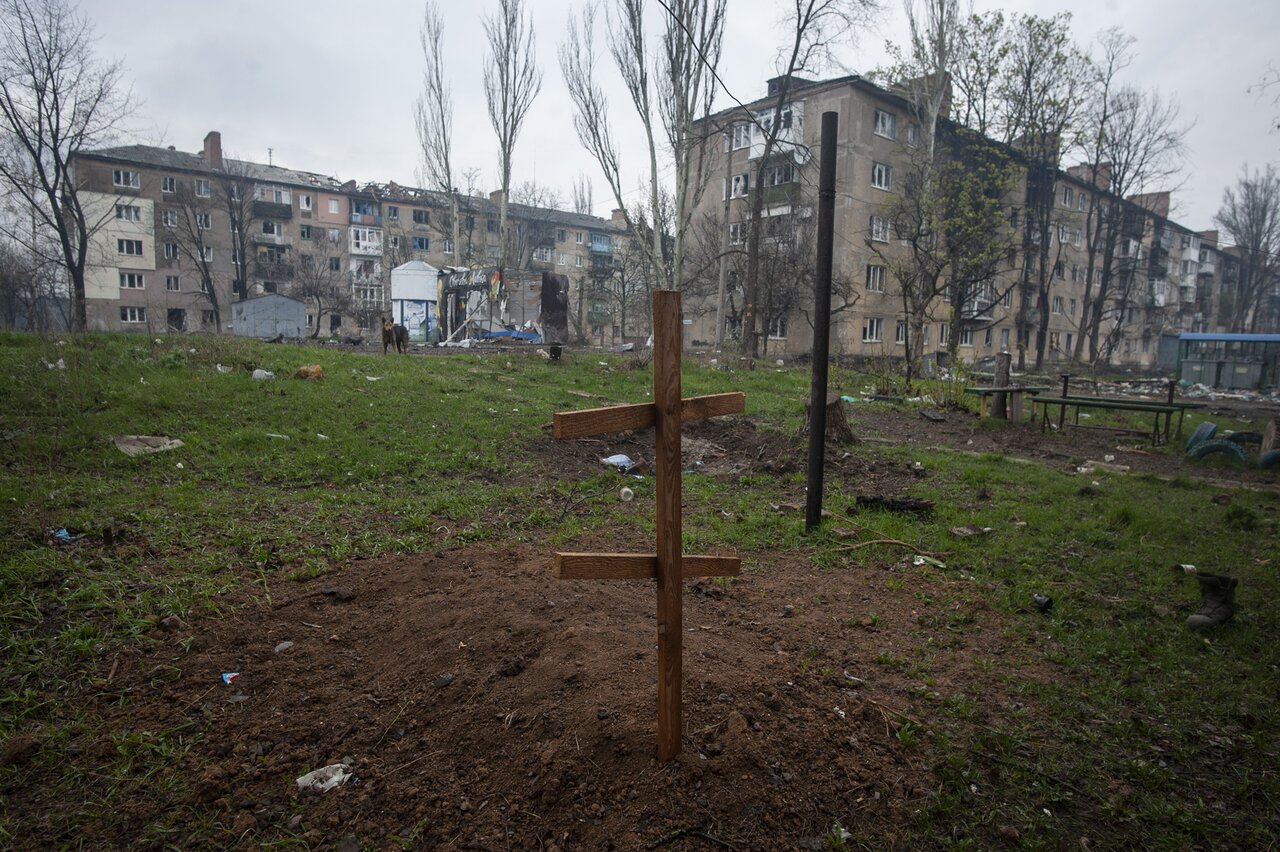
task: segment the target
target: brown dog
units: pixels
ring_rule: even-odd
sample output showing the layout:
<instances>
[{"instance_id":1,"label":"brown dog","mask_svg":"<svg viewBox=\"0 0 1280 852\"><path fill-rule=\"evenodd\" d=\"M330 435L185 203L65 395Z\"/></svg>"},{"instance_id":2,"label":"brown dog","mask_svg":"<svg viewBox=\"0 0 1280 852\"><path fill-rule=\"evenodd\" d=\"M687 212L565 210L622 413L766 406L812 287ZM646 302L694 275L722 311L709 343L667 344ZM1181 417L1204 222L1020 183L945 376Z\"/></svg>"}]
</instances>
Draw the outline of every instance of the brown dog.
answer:
<instances>
[{"instance_id":1,"label":"brown dog","mask_svg":"<svg viewBox=\"0 0 1280 852\"><path fill-rule=\"evenodd\" d=\"M408 339L408 332L404 326L392 323L391 319L383 318L382 327L382 339L384 347L384 355L388 353L389 346L394 343L397 353L402 354L407 351Z\"/></svg>"}]
</instances>

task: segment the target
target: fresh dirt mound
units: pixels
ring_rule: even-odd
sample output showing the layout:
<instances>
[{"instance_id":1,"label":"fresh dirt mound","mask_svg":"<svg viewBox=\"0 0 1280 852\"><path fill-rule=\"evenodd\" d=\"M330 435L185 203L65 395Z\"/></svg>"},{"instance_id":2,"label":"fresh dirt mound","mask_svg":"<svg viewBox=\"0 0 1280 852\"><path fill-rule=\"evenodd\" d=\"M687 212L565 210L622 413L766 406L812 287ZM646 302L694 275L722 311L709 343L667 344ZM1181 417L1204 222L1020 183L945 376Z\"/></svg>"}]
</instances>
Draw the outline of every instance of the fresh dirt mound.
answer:
<instances>
[{"instance_id":1,"label":"fresh dirt mound","mask_svg":"<svg viewBox=\"0 0 1280 852\"><path fill-rule=\"evenodd\" d=\"M835 821L875 846L909 845L911 819L935 786L933 749L922 729L955 722L935 719L938 693L975 695L972 723L998 722L1008 701L991 672L1027 655L1006 652L1000 619L965 582L917 571L908 590L885 592L884 567L816 571L803 555L777 554L752 559L737 583L691 582L685 597L685 752L665 768L655 760L655 593L651 582L564 582L551 579L550 553L538 547L485 547L366 561L307 584L276 586L270 603L252 600L228 616L167 635L149 652L123 659L96 705L111 729L133 731L186 727L196 744L132 800L130 811L79 826L89 843L119 842L176 807L195 811L179 823L204 823L187 841L243 838L258 843L291 836L326 845L357 841L380 849L396 838L412 838L418 848L501 848L634 847L679 839L691 847L777 848L799 844L816 849ZM326 793L298 792L296 776L348 758L358 780ZM37 785L11 794L11 806L64 826L60 801L24 801ZM598 540L574 546L583 549L642 549L643 543ZM107 738L88 746L106 766L116 744ZM922 670L937 678L923 695ZM220 674L241 672L228 686Z\"/></svg>"}]
</instances>

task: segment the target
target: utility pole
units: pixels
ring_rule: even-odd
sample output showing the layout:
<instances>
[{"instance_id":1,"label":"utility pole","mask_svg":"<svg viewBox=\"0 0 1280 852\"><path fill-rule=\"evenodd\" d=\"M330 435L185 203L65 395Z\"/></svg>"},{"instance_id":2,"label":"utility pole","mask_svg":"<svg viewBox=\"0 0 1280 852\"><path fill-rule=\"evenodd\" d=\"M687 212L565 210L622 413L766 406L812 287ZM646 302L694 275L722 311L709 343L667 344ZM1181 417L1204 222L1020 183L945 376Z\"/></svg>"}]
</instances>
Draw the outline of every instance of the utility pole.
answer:
<instances>
[{"instance_id":1,"label":"utility pole","mask_svg":"<svg viewBox=\"0 0 1280 852\"><path fill-rule=\"evenodd\" d=\"M806 531L811 531L821 524L826 427L826 405L829 351L830 311L833 258L836 162L837 112L829 111L822 114L817 229L817 248L815 290L815 306L810 403L810 423L806 507Z\"/></svg>"}]
</instances>

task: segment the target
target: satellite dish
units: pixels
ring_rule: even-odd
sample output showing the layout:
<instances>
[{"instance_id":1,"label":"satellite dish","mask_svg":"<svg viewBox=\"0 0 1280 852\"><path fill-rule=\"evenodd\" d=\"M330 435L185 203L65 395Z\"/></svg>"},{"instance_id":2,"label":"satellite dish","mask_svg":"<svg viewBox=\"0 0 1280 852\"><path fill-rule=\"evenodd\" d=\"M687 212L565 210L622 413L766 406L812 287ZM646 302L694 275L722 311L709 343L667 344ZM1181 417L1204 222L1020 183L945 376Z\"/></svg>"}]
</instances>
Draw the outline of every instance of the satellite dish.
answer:
<instances>
[{"instance_id":1,"label":"satellite dish","mask_svg":"<svg viewBox=\"0 0 1280 852\"><path fill-rule=\"evenodd\" d=\"M801 166L806 165L812 157L811 152L809 148L798 144L793 150L794 159L797 164Z\"/></svg>"}]
</instances>

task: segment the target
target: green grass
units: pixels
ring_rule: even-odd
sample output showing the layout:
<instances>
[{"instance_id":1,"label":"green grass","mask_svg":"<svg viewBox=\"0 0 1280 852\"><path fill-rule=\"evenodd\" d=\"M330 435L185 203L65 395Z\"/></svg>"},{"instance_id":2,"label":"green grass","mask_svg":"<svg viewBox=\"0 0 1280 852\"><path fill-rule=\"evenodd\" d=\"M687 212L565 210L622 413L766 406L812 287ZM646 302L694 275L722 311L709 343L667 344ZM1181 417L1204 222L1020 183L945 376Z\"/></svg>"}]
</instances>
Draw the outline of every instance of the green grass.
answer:
<instances>
[{"instance_id":1,"label":"green grass","mask_svg":"<svg viewBox=\"0 0 1280 852\"><path fill-rule=\"evenodd\" d=\"M182 808L187 789L153 785L154 768L181 758L194 742L189 731L104 730L79 700L120 651L146 642L157 620L173 613L187 619L226 614L227 591L246 588L264 600L361 557L437 550L482 541L570 541L605 525L651 533L652 516L621 510L612 473L560 481L530 453L554 411L645 399L651 375L616 356L574 355L558 366L522 355L386 358L210 338L100 336L58 339L0 335L0 592L0 742L17 733L37 733L44 745L29 767L0 767L0 787L19 783L25 772L55 771L66 794L90 784L81 815L109 825L119 796L156 795L174 804L169 823L150 826L146 842L168 844L176 827L205 829L211 845L227 830L206 812ZM1280 842L1276 697L1280 692L1275 541L1280 503L1274 491L1235 491L1230 507L1210 502L1213 491L1193 480L1098 474L1083 479L1008 457L863 444L854 449L856 462L923 463L927 475L906 481L905 493L938 502L929 516L862 511L855 522L876 535L944 554L950 592L925 594L913 579L940 570L924 565L884 574L886 594L917 596L921 626L960 638L976 630L978 601L1008 615L1009 667L997 673L1020 703L995 724L979 723L980 687L936 688L947 644L870 648L876 664L913 681L913 718L897 725L897 743L914 754L932 747L938 787L920 810L916 831L936 844L989 849L1007 824L1031 847L1074 843L1105 820L1116 836L1156 848L1222 845L1227 824L1232 845L1261 849ZM803 533L803 513L776 512L770 505L803 498L803 474L751 474L734 479L695 475L684 478L685 500L711 510L685 514L685 549L753 555L776 550L805 551L822 571L899 562L905 551L890 545L847 550L832 521L812 536ZM809 380L802 370L717 371L689 362L682 375L685 395L744 390L758 429L797 433ZM1195 590L1171 565L1186 562L1240 576L1242 615L1228 628L1207 637L1188 633L1181 623ZM63 527L99 535L107 526L125 533L118 548L66 548L46 543L46 531ZM129 458L108 441L118 434L168 435L185 441L177 451ZM91 780L69 750L74 741L95 735L112 742L112 755ZM859 482L828 476L827 507L844 516L854 504ZM799 672L825 677L835 670L816 648L799 659ZM882 616L870 607L848 626L873 643ZM26 824L0 804L0 841L12 839ZM875 380L836 369L831 387L855 391ZM296 367L315 361L328 373L323 383L289 379ZM948 530L966 524L994 528L990 535L955 539ZM1056 601L1048 617L1032 612L1037 592ZM1047 667L1053 676L1019 677L1022 665ZM652 497L652 479L633 484L638 500ZM275 381L252 381L255 366L276 372ZM853 814L830 814L830 824L856 824ZM1228 802L1228 815L1205 802ZM62 357L67 370L45 368Z\"/></svg>"}]
</instances>

